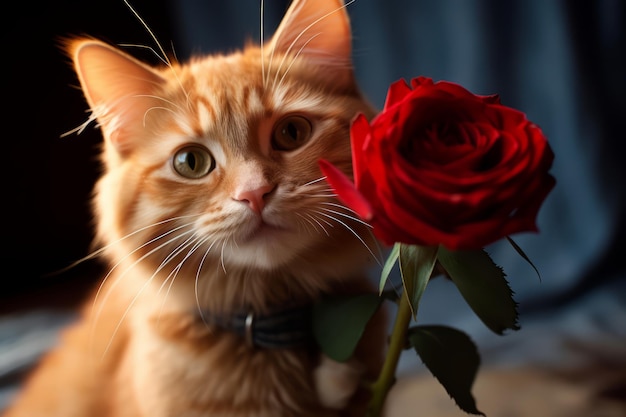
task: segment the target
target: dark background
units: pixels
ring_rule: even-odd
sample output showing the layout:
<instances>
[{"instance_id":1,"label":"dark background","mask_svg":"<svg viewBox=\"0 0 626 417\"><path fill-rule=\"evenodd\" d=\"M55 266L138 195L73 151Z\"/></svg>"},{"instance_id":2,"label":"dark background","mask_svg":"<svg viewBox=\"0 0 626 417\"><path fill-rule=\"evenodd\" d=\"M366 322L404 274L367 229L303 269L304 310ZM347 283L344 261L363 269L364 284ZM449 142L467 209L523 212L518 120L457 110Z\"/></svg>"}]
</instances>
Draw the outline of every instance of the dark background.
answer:
<instances>
[{"instance_id":1,"label":"dark background","mask_svg":"<svg viewBox=\"0 0 626 417\"><path fill-rule=\"evenodd\" d=\"M89 253L92 236L92 221L89 205L91 190L99 171L98 150L101 135L92 123L81 135L60 136L85 122L87 105L77 87L78 83L69 60L60 45L67 36L89 35L114 43L153 44L148 34L122 1L101 0L75 1L62 0L39 2L14 2L11 12L5 11L2 40L4 95L3 99L2 124L5 151L2 166L2 237L0 285L0 309L25 307L27 299L42 303L63 303L80 297L80 292L92 284L99 276L98 262L90 261L64 272L58 272ZM166 1L148 1L134 0L133 5L165 44L174 41L171 30L171 15ZM138 49L134 55L149 62L155 62L155 56Z\"/></svg>"}]
</instances>

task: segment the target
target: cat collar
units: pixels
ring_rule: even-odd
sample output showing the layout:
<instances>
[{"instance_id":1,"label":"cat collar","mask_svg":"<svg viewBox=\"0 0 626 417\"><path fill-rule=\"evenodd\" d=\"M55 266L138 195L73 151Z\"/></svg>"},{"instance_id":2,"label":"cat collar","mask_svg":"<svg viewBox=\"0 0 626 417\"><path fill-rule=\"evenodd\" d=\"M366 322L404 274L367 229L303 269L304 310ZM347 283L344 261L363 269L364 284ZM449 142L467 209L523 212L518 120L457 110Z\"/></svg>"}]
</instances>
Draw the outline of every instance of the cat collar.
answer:
<instances>
[{"instance_id":1,"label":"cat collar","mask_svg":"<svg viewBox=\"0 0 626 417\"><path fill-rule=\"evenodd\" d=\"M242 337L250 347L272 349L304 347L310 344L313 340L311 319L312 311L310 307L292 308L267 314L257 314L252 311L226 316L208 314L201 312L202 319L208 324L214 325L224 330L232 332Z\"/></svg>"}]
</instances>

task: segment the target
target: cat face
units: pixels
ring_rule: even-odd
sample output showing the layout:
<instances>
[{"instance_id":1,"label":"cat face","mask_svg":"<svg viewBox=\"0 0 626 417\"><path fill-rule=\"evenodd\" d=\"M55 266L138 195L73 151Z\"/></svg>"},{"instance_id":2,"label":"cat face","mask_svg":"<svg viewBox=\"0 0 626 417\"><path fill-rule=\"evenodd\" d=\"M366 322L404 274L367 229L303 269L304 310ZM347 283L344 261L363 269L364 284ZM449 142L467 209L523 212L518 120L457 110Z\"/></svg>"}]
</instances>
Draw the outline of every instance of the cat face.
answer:
<instances>
[{"instance_id":1,"label":"cat face","mask_svg":"<svg viewBox=\"0 0 626 417\"><path fill-rule=\"evenodd\" d=\"M95 198L99 240L109 247L113 257L150 265L151 270L171 270L188 264L198 271L208 264L270 270L283 267L315 251L318 258L342 245L363 247L366 229L334 198L317 165L321 157L350 173L349 125L359 111L371 116L372 110L358 92L350 64L350 40L348 19L341 1L322 1L294 1L271 42L261 47L249 47L234 54L197 57L184 64L173 63L162 68L151 68L119 50L95 40L83 39L72 41L70 50L82 88L106 139L102 155L105 171L97 186Z\"/></svg>"}]
</instances>

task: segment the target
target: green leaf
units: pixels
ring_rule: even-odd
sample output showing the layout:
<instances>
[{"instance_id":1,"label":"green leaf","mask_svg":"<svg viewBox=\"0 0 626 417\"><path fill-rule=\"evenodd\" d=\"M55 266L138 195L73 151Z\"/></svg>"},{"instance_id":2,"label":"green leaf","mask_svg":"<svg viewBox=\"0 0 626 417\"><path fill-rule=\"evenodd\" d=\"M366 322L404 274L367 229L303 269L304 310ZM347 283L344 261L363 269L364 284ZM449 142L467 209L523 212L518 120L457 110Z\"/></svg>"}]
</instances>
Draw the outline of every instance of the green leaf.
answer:
<instances>
[{"instance_id":1,"label":"green leaf","mask_svg":"<svg viewBox=\"0 0 626 417\"><path fill-rule=\"evenodd\" d=\"M379 288L379 292L382 294L383 291L389 276L399 256L400 248L401 244L396 243L393 247L383 267L380 280Z\"/></svg>"},{"instance_id":2,"label":"green leaf","mask_svg":"<svg viewBox=\"0 0 626 417\"><path fill-rule=\"evenodd\" d=\"M522 249L513 239L508 236L506 238L511 245L516 251L535 271L540 281L541 281L541 276L538 269L537 268L532 262L530 259Z\"/></svg>"},{"instance_id":3,"label":"green leaf","mask_svg":"<svg viewBox=\"0 0 626 417\"><path fill-rule=\"evenodd\" d=\"M484 250L462 251L450 251L440 246L438 255L438 259L469 305L486 326L496 333L501 335L506 329L519 330L518 322L517 303L513 300L513 293L509 286L502 269L495 264Z\"/></svg>"},{"instance_id":4,"label":"green leaf","mask_svg":"<svg viewBox=\"0 0 626 417\"><path fill-rule=\"evenodd\" d=\"M463 411L472 414L485 415L476 408L475 399L471 393L471 389L480 363L480 356L474 343L466 334L451 327L430 325L428 326L417 326L409 329L409 343L413 346L425 365L443 386L450 396Z\"/></svg>"},{"instance_id":5,"label":"green leaf","mask_svg":"<svg viewBox=\"0 0 626 417\"><path fill-rule=\"evenodd\" d=\"M351 357L363 333L367 323L380 306L384 299L375 294L364 294L353 296L340 296L323 299L313 307L313 331L315 339L323 352L332 359L339 362L345 362Z\"/></svg>"},{"instance_id":6,"label":"green leaf","mask_svg":"<svg viewBox=\"0 0 626 417\"><path fill-rule=\"evenodd\" d=\"M401 275L406 296L408 296L409 302L414 319L415 319L418 305L428 283L436 262L438 248L435 246L422 246L401 244L399 252L399 262Z\"/></svg>"}]
</instances>

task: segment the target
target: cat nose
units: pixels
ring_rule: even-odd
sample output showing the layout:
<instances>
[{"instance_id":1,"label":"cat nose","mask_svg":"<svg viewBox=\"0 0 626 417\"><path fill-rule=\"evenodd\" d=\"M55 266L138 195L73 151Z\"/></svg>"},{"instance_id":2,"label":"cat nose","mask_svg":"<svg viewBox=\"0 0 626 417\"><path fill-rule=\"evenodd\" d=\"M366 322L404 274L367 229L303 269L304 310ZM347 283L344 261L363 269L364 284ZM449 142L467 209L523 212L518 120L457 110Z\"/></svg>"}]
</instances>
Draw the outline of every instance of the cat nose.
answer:
<instances>
[{"instance_id":1,"label":"cat nose","mask_svg":"<svg viewBox=\"0 0 626 417\"><path fill-rule=\"evenodd\" d=\"M256 213L260 214L264 208L268 197L275 189L275 185L269 184L265 184L254 188L246 189L241 190L235 193L233 197L234 200L239 201L246 204Z\"/></svg>"}]
</instances>

